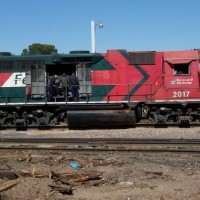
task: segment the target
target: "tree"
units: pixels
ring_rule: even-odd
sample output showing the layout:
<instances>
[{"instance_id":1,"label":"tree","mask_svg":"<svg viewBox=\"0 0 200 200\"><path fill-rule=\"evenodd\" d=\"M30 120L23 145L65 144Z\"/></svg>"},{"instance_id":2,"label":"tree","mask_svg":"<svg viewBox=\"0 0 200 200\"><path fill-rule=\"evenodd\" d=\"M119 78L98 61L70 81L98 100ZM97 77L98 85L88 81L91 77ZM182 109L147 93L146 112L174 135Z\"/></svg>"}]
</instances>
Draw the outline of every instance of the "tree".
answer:
<instances>
[{"instance_id":1,"label":"tree","mask_svg":"<svg viewBox=\"0 0 200 200\"><path fill-rule=\"evenodd\" d=\"M38 54L47 55L58 54L57 50L54 45L44 44L38 43L34 43L30 45L29 44L28 48L23 49L22 53L20 54L23 55L29 55Z\"/></svg>"}]
</instances>

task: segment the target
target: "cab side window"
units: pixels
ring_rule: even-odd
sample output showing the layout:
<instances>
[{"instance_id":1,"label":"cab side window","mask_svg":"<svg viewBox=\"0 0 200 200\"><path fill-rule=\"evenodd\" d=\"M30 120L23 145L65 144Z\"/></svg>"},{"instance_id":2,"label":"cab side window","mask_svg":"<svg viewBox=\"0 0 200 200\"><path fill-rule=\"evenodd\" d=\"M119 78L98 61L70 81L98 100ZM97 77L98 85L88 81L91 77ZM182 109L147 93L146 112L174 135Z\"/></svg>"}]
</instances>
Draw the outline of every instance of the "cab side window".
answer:
<instances>
[{"instance_id":1,"label":"cab side window","mask_svg":"<svg viewBox=\"0 0 200 200\"><path fill-rule=\"evenodd\" d=\"M190 67L189 63L185 63L187 64L173 64L174 74L175 75L190 75Z\"/></svg>"}]
</instances>

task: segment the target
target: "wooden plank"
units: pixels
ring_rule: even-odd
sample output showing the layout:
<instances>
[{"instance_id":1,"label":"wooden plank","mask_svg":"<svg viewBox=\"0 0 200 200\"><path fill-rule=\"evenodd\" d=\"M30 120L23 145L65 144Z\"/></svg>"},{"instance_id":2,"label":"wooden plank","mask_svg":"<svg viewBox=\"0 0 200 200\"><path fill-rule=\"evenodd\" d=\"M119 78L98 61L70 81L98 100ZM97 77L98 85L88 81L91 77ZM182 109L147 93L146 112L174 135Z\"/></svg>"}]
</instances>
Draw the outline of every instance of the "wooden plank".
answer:
<instances>
[{"instance_id":1,"label":"wooden plank","mask_svg":"<svg viewBox=\"0 0 200 200\"><path fill-rule=\"evenodd\" d=\"M4 184L0 186L0 192L5 191L15 186L16 184L17 186L17 181L8 181L4 183L2 183Z\"/></svg>"}]
</instances>

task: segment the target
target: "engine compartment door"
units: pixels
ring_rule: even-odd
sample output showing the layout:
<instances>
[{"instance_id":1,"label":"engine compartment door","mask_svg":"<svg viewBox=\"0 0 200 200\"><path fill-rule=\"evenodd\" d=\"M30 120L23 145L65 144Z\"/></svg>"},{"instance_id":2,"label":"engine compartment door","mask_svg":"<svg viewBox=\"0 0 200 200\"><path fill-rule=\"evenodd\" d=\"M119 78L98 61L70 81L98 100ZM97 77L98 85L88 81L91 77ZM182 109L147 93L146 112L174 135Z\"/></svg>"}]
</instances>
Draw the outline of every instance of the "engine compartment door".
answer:
<instances>
[{"instance_id":1,"label":"engine compartment door","mask_svg":"<svg viewBox=\"0 0 200 200\"><path fill-rule=\"evenodd\" d=\"M31 82L31 97L34 98L44 98L46 95L46 89L45 85L46 87L45 72L45 65L41 65L35 64L37 65L32 65L31 68L31 78L30 76Z\"/></svg>"},{"instance_id":2,"label":"engine compartment door","mask_svg":"<svg viewBox=\"0 0 200 200\"><path fill-rule=\"evenodd\" d=\"M77 76L79 81L80 87L79 93L80 97L87 97L90 93L91 95L91 65L87 63L79 63L76 68L77 72Z\"/></svg>"}]
</instances>

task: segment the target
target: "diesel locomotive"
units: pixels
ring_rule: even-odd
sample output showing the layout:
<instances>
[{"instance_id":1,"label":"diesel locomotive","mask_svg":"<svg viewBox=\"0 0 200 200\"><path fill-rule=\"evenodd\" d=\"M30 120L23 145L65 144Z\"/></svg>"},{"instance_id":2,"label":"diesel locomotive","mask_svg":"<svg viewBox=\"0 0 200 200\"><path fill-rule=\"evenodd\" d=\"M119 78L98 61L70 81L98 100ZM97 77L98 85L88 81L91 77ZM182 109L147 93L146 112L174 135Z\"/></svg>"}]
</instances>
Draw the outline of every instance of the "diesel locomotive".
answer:
<instances>
[{"instance_id":1,"label":"diesel locomotive","mask_svg":"<svg viewBox=\"0 0 200 200\"><path fill-rule=\"evenodd\" d=\"M91 53L87 51L72 51L68 54L44 55L14 56L7 52L0 52L0 127L4 127L55 126L65 122L70 127L91 127L124 126L133 127L139 124L175 124L179 125L184 124L200 124L200 83L199 54L199 50L177 51L167 51L163 52L149 51L108 50L106 53ZM58 95L53 96L53 101L49 101L49 81L52 76L62 76L63 73L70 76L75 71L79 81L79 101L73 101L71 97L70 90L67 94L68 98L65 98L62 92Z\"/></svg>"}]
</instances>

